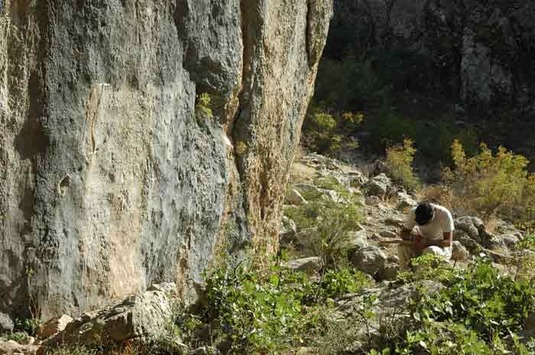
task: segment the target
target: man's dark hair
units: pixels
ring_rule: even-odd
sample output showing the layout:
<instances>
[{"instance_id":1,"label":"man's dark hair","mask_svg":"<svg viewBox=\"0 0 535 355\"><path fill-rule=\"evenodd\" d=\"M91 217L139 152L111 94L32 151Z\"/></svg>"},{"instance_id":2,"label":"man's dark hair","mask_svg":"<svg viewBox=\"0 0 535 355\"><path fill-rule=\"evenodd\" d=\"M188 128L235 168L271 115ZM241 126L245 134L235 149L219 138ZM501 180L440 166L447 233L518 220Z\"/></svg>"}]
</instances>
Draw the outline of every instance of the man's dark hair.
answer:
<instances>
[{"instance_id":1,"label":"man's dark hair","mask_svg":"<svg viewBox=\"0 0 535 355\"><path fill-rule=\"evenodd\" d=\"M415 220L418 225L424 225L430 221L433 218L434 214L434 209L429 202L422 202L420 203L419 203L415 211Z\"/></svg>"}]
</instances>

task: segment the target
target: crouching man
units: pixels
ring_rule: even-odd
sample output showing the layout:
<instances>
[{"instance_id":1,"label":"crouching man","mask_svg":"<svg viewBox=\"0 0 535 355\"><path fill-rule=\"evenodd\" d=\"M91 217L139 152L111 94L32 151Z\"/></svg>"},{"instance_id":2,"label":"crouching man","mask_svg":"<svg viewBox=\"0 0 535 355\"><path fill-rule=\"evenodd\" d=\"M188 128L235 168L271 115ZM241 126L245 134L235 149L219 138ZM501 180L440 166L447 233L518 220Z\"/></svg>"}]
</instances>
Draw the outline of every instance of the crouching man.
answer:
<instances>
[{"instance_id":1,"label":"crouching man","mask_svg":"<svg viewBox=\"0 0 535 355\"><path fill-rule=\"evenodd\" d=\"M401 239L413 242L407 244L403 243L398 246L398 250L400 269L404 270L408 269L412 258L426 254L434 254L448 260L452 257L452 247L454 224L452 216L449 210L442 206L423 201L410 211L406 221L401 231Z\"/></svg>"}]
</instances>

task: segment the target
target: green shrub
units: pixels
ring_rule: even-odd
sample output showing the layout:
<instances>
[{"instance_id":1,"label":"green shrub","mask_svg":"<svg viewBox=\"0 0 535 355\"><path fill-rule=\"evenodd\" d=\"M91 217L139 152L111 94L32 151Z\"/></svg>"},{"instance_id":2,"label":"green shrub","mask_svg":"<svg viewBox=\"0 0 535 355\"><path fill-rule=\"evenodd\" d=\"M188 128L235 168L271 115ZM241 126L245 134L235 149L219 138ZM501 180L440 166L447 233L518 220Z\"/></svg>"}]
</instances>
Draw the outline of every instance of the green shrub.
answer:
<instances>
[{"instance_id":1,"label":"green shrub","mask_svg":"<svg viewBox=\"0 0 535 355\"><path fill-rule=\"evenodd\" d=\"M329 200L322 201L313 201L303 206L290 208L286 212L289 217L295 221L300 230L306 230L308 237L303 240L305 252L309 256L320 256L325 261L326 267L331 268L342 265L347 257L347 252L349 247L350 237L349 231L356 230L361 217L359 210L354 205L345 205Z\"/></svg>"},{"instance_id":2,"label":"green shrub","mask_svg":"<svg viewBox=\"0 0 535 355\"><path fill-rule=\"evenodd\" d=\"M42 323L40 319L36 318L28 318L24 319L16 319L15 322L15 328L31 336L35 336L38 330Z\"/></svg>"},{"instance_id":3,"label":"green shrub","mask_svg":"<svg viewBox=\"0 0 535 355\"><path fill-rule=\"evenodd\" d=\"M458 197L458 204L470 211L481 212L486 219L497 212L510 212L516 205L521 203L529 182L526 168L529 161L521 155L517 155L500 146L495 154L483 143L480 147L480 153L471 157L467 157L461 144L456 139L452 145L452 156L454 163L454 170L446 169L444 175L446 181Z\"/></svg>"},{"instance_id":4,"label":"green shrub","mask_svg":"<svg viewBox=\"0 0 535 355\"><path fill-rule=\"evenodd\" d=\"M489 261L479 260L464 270L458 269L447 272L438 270L436 274L445 287L433 293L422 287L409 307L412 316L404 322L403 331L380 341L375 348L375 354L385 353L408 354L418 353L431 354L504 354L508 353L529 354L534 350L528 343L522 344L518 335L522 327L525 317L535 310L535 281L524 279L515 280L512 276L502 275ZM433 261L422 257L417 265L432 266ZM432 280L430 272L427 276Z\"/></svg>"},{"instance_id":5,"label":"green shrub","mask_svg":"<svg viewBox=\"0 0 535 355\"><path fill-rule=\"evenodd\" d=\"M244 263L235 268L222 268L207 277L206 300L199 311L200 317L195 317L188 313L179 313L176 322L182 326L182 339L189 342L194 341L195 346L210 345L217 343L227 342L230 348L228 352L232 354L256 353L263 354L275 354L302 343L307 336L315 333L324 325L325 304L332 304L332 299L348 293L359 291L369 283L368 278L360 272L346 269L327 271L319 280L312 280L305 273L282 269L276 265L267 270L260 271L249 268ZM192 337L196 329L205 327L211 328L212 344L203 344Z\"/></svg>"},{"instance_id":6,"label":"green shrub","mask_svg":"<svg viewBox=\"0 0 535 355\"><path fill-rule=\"evenodd\" d=\"M387 148L386 155L386 163L392 177L395 181L410 190L414 190L419 187L420 184L413 172L412 165L416 150L413 145L413 141L409 139L405 139L402 146L396 146Z\"/></svg>"},{"instance_id":7,"label":"green shrub","mask_svg":"<svg viewBox=\"0 0 535 355\"><path fill-rule=\"evenodd\" d=\"M319 289L322 291L324 299L333 298L333 299L350 293L355 293L360 291L371 283L370 279L362 272L348 268L339 268L341 269L327 270L322 276L322 278L319 284Z\"/></svg>"},{"instance_id":8,"label":"green shrub","mask_svg":"<svg viewBox=\"0 0 535 355\"><path fill-rule=\"evenodd\" d=\"M271 270L268 274L263 275L248 268L242 264L234 269L219 270L208 278L207 285L207 298L206 321L213 323L220 336L230 341L232 353L273 353L289 346L296 337L297 322L302 310L301 300L302 296L302 286L308 282L305 275L285 272L281 270Z\"/></svg>"},{"instance_id":9,"label":"green shrub","mask_svg":"<svg viewBox=\"0 0 535 355\"><path fill-rule=\"evenodd\" d=\"M207 93L203 93L199 95L198 94L195 110L196 118L200 120L202 119L211 118L213 117L213 114L211 102L212 101L210 95Z\"/></svg>"},{"instance_id":10,"label":"green shrub","mask_svg":"<svg viewBox=\"0 0 535 355\"><path fill-rule=\"evenodd\" d=\"M362 114L354 114L350 112L346 112L331 114L318 107L311 108L305 119L303 126L303 141L308 148L319 153L326 154L332 154L344 148L355 149L359 144L347 137L346 133L352 130L356 127L360 125L364 118Z\"/></svg>"}]
</instances>

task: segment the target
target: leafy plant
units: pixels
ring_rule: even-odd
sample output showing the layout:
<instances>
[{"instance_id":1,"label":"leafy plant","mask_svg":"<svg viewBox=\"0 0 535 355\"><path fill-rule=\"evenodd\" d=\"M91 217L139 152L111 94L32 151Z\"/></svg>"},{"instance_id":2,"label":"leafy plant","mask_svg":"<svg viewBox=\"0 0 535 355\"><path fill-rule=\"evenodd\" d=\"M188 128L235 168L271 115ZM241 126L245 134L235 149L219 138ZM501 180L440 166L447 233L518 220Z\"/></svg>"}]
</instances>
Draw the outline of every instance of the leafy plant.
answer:
<instances>
[{"instance_id":1,"label":"leafy plant","mask_svg":"<svg viewBox=\"0 0 535 355\"><path fill-rule=\"evenodd\" d=\"M327 268L333 268L341 265L347 258L347 252L349 248L350 235L349 232L356 229L361 218L360 210L354 205L339 203L328 199L319 199L302 206L294 207L289 208L286 212L289 217L296 222L298 229L307 233L307 237L302 242L305 255L320 256L324 261Z\"/></svg>"},{"instance_id":2,"label":"leafy plant","mask_svg":"<svg viewBox=\"0 0 535 355\"><path fill-rule=\"evenodd\" d=\"M15 322L15 328L31 336L35 336L38 330L42 323L40 319L36 318L28 318L24 319L16 319Z\"/></svg>"},{"instance_id":3,"label":"leafy plant","mask_svg":"<svg viewBox=\"0 0 535 355\"><path fill-rule=\"evenodd\" d=\"M375 347L375 354L385 353L408 354L420 353L427 354L504 354L509 353L530 354L533 350L528 343L521 343L518 335L526 316L535 310L535 284L531 279L516 280L512 277L503 275L487 260L479 260L470 265L466 270L459 269L441 270L433 267L434 260L425 257L417 260L417 267L425 266L429 268L429 273L420 274L426 279L432 279L431 274L432 270L436 270L435 276L446 286L432 293L426 287L420 287L418 294L410 305L411 318L406 320L404 330L385 339ZM406 280L412 282L414 278Z\"/></svg>"},{"instance_id":4,"label":"leafy plant","mask_svg":"<svg viewBox=\"0 0 535 355\"><path fill-rule=\"evenodd\" d=\"M242 264L236 268L221 270L212 275L207 281L207 307L206 312L207 320L215 320L215 325L231 344L231 350L236 353L272 353L285 347L296 337L297 320L302 310L300 285L307 282L305 275L290 274L281 270L273 270L265 275L260 274Z\"/></svg>"},{"instance_id":5,"label":"leafy plant","mask_svg":"<svg viewBox=\"0 0 535 355\"><path fill-rule=\"evenodd\" d=\"M210 95L207 93L203 93L199 95L198 94L195 110L197 119L202 119L211 118L213 117L213 113L211 105L211 100L212 102Z\"/></svg>"},{"instance_id":6,"label":"leafy plant","mask_svg":"<svg viewBox=\"0 0 535 355\"><path fill-rule=\"evenodd\" d=\"M529 161L521 155L517 155L500 146L495 154L483 143L480 147L480 153L468 158L460 142L455 140L452 145L452 156L454 163L454 169L445 169L444 174L445 180L455 192L458 198L458 204L463 205L469 210L481 211L486 218L499 211L510 210L517 204L522 202L522 197L529 182L526 168Z\"/></svg>"},{"instance_id":7,"label":"leafy plant","mask_svg":"<svg viewBox=\"0 0 535 355\"><path fill-rule=\"evenodd\" d=\"M416 149L414 148L413 141L409 139L405 139L402 146L395 146L386 149L386 163L389 169L391 175L395 181L409 189L414 190L419 187L420 184L413 172L412 165Z\"/></svg>"}]
</instances>

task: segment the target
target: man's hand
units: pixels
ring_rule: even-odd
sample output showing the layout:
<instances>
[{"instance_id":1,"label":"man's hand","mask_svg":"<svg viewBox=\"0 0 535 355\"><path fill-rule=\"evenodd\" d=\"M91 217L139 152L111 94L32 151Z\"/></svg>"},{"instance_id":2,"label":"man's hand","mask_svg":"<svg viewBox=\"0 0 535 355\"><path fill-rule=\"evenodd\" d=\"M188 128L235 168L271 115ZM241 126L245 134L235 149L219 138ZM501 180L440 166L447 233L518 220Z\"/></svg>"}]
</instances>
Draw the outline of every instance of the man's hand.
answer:
<instances>
[{"instance_id":1,"label":"man's hand","mask_svg":"<svg viewBox=\"0 0 535 355\"><path fill-rule=\"evenodd\" d=\"M414 243L413 245L416 251L421 252L428 246L426 242L422 237L420 234L418 234L414 236Z\"/></svg>"},{"instance_id":2,"label":"man's hand","mask_svg":"<svg viewBox=\"0 0 535 355\"><path fill-rule=\"evenodd\" d=\"M452 246L453 238L453 232L444 232L443 235L442 246L445 247L450 247Z\"/></svg>"}]
</instances>

